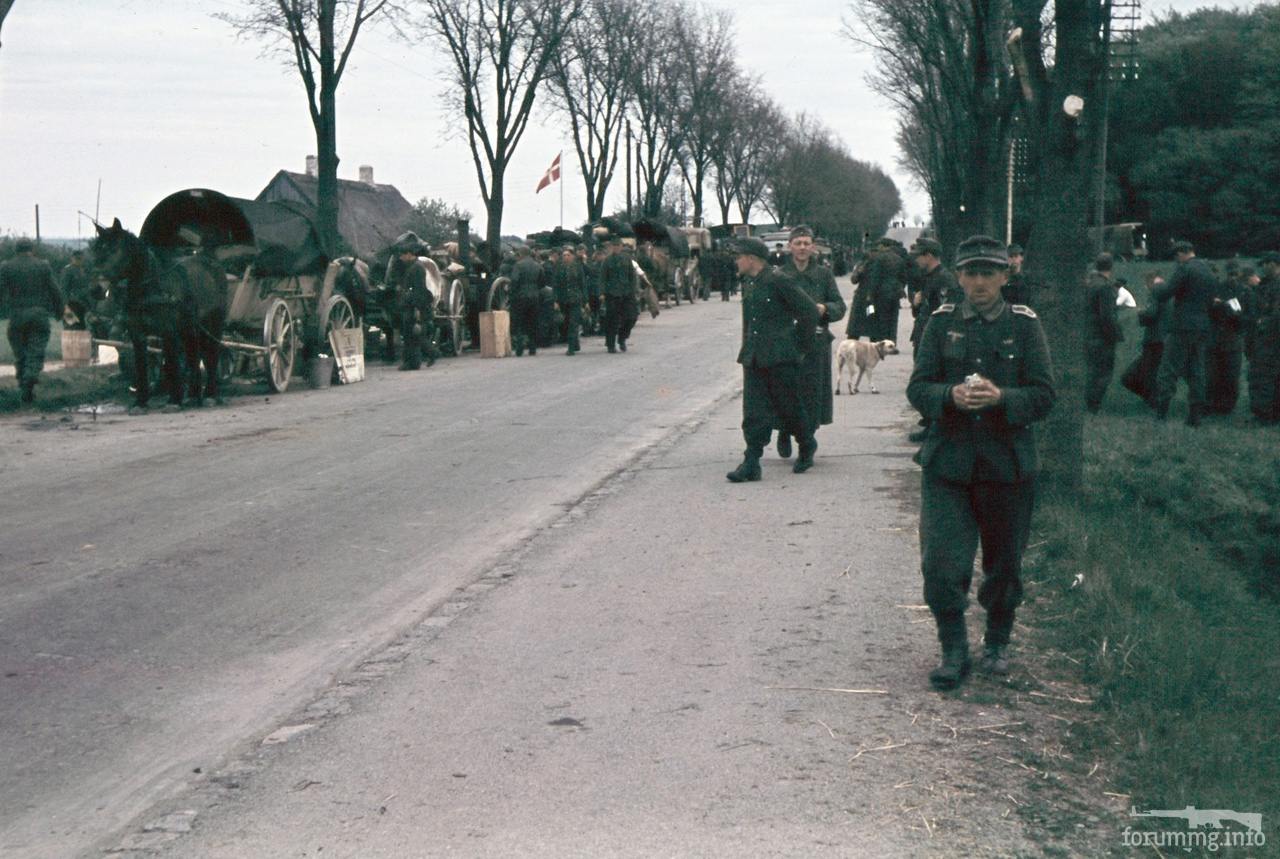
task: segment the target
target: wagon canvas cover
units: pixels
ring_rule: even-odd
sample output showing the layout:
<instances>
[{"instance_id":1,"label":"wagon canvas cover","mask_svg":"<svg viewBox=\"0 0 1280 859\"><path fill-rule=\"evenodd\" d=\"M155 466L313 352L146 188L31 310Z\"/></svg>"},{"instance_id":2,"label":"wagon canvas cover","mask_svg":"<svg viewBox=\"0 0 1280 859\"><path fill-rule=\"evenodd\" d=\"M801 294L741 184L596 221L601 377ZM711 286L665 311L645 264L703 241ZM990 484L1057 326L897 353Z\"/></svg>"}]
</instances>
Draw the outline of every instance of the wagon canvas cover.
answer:
<instances>
[{"instance_id":1,"label":"wagon canvas cover","mask_svg":"<svg viewBox=\"0 0 1280 859\"><path fill-rule=\"evenodd\" d=\"M329 261L322 250L314 224L306 211L298 206L283 202L261 202L230 197L208 189L189 189L169 195L151 210L142 227L141 238L157 248L172 250L195 248L218 250L245 246L253 257L255 274L265 276L284 276L321 273Z\"/></svg>"}]
</instances>

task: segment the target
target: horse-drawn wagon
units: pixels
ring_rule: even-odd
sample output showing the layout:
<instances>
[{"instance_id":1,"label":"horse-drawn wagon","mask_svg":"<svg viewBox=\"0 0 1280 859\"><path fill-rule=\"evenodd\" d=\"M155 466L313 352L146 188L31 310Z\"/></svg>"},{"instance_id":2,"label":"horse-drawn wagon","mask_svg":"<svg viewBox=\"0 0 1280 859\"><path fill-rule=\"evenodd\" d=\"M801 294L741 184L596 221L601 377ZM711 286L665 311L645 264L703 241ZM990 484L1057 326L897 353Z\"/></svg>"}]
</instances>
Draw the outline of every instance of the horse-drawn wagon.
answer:
<instances>
[{"instance_id":1,"label":"horse-drawn wagon","mask_svg":"<svg viewBox=\"0 0 1280 859\"><path fill-rule=\"evenodd\" d=\"M208 189L187 189L164 198L148 215L137 237L115 224L110 228L100 228L94 251L96 267L111 287L122 286L122 309L131 340L139 405L146 405L151 384L147 353L160 341L172 403L182 403L182 382L179 366L184 365L194 396L217 395L219 374L260 362L270 388L278 393L287 389L300 353L311 357L327 350L333 330L358 329L368 289L367 265L351 257L330 261L323 252L311 220L302 208L279 202L266 203L232 198ZM200 385L200 363L205 365L206 385ZM186 347L180 359L178 345Z\"/></svg>"},{"instance_id":2,"label":"horse-drawn wagon","mask_svg":"<svg viewBox=\"0 0 1280 859\"><path fill-rule=\"evenodd\" d=\"M683 298L692 303L700 296L701 288L696 259L691 253L689 237L684 230L668 226L659 220L646 218L635 221L631 225L638 245L637 256L659 297L667 304L673 298L677 306ZM695 240L700 241L701 236L695 236Z\"/></svg>"}]
</instances>

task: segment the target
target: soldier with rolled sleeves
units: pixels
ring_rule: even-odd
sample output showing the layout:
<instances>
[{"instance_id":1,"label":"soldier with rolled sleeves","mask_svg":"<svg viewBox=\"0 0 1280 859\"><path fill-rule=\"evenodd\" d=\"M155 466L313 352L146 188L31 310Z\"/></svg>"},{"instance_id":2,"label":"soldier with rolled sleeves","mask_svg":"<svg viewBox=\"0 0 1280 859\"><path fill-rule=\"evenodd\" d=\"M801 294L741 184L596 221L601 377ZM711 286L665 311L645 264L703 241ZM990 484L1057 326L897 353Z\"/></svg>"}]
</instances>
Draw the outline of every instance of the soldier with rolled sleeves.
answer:
<instances>
[{"instance_id":1,"label":"soldier with rolled sleeves","mask_svg":"<svg viewBox=\"0 0 1280 859\"><path fill-rule=\"evenodd\" d=\"M434 297L427 284L425 269L417 263L420 253L425 250L415 239L397 245L399 268L396 297L402 335L403 355L399 370L410 371L420 369L425 354L428 366L433 365L438 357L434 339Z\"/></svg>"},{"instance_id":2,"label":"soldier with rolled sleeves","mask_svg":"<svg viewBox=\"0 0 1280 859\"><path fill-rule=\"evenodd\" d=\"M1165 419L1179 379L1185 377L1188 387L1189 412L1186 421L1188 426L1199 426L1205 408L1206 392L1206 353L1210 331L1210 310L1218 290L1218 282L1207 265L1196 257L1194 247L1190 242L1180 241L1173 248L1178 265L1168 281L1154 291L1157 301L1173 301L1171 330L1165 345L1157 377L1156 412L1159 419Z\"/></svg>"},{"instance_id":3,"label":"soldier with rolled sleeves","mask_svg":"<svg viewBox=\"0 0 1280 859\"><path fill-rule=\"evenodd\" d=\"M759 481L762 475L759 461L771 435L774 419L799 443L799 455L792 471L800 474L812 467L816 447L803 393L805 350L813 345L813 333L820 319L817 305L801 287L768 263L769 253L763 241L745 237L734 244L737 270L742 277L742 344L737 360L743 367L744 381L742 430L746 444L743 462L726 476L732 482Z\"/></svg>"},{"instance_id":4,"label":"soldier with rolled sleeves","mask_svg":"<svg viewBox=\"0 0 1280 859\"><path fill-rule=\"evenodd\" d=\"M21 393L21 402L34 402L34 390L43 368L50 331L50 319L60 316L64 310L63 299L55 283L52 269L47 261L35 257L33 241L22 237L15 244L16 255L0 265L0 310L7 310L9 319L8 338L15 360L16 377Z\"/></svg>"},{"instance_id":5,"label":"soldier with rolled sleeves","mask_svg":"<svg viewBox=\"0 0 1280 859\"><path fill-rule=\"evenodd\" d=\"M789 257L781 272L798 284L816 304L820 317L814 333L814 342L806 353L803 376L806 413L812 434L820 425L833 423L833 389L831 344L834 338L829 329L829 324L840 320L846 312L846 305L838 289L830 269L820 264L813 258L814 248L812 228L803 225L792 229L789 238ZM792 453L792 436L778 425L777 449L780 456L787 459Z\"/></svg>"},{"instance_id":6,"label":"soldier with rolled sleeves","mask_svg":"<svg viewBox=\"0 0 1280 859\"><path fill-rule=\"evenodd\" d=\"M928 675L933 687L943 690L957 687L971 668L965 618L976 550L981 543L983 576L977 599L987 612L984 652L978 668L994 675L1008 674L1007 650L1016 609L1022 599L1021 568L1034 502L1038 458L1031 424L1047 416L1056 397L1046 338L1036 315L1028 306L1008 304L1000 292L1007 276L1007 254L1003 243L988 236L973 236L958 247L957 264L964 297L959 303L944 303L933 312L922 335L907 393L909 401L931 424L916 461L923 467L920 536L925 599L935 618L942 651L941 664Z\"/></svg>"},{"instance_id":7,"label":"soldier with rolled sleeves","mask_svg":"<svg viewBox=\"0 0 1280 859\"><path fill-rule=\"evenodd\" d=\"M1114 371L1116 345L1123 340L1123 333L1119 323L1117 302L1119 290L1113 275L1114 262L1111 253L1102 253L1096 258L1093 270L1087 274L1086 284L1085 346L1086 368L1086 408L1091 414L1099 411Z\"/></svg>"},{"instance_id":8,"label":"soldier with rolled sleeves","mask_svg":"<svg viewBox=\"0 0 1280 859\"><path fill-rule=\"evenodd\" d=\"M1258 422L1267 425L1280 423L1280 251L1264 253L1260 260L1263 277L1254 289L1253 302L1252 352L1248 370L1250 409Z\"/></svg>"}]
</instances>

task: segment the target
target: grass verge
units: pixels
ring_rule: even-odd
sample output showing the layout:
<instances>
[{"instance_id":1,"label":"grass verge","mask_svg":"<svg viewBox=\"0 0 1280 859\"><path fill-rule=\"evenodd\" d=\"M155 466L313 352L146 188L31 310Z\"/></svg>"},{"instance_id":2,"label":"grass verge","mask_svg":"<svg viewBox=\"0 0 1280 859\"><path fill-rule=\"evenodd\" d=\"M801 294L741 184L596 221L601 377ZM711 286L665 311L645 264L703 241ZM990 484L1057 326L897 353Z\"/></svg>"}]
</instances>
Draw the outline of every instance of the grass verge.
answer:
<instances>
[{"instance_id":1,"label":"grass verge","mask_svg":"<svg viewBox=\"0 0 1280 859\"><path fill-rule=\"evenodd\" d=\"M1280 432L1249 425L1241 412L1193 431L1179 422L1155 423L1139 400L1117 386L1109 393L1108 410L1086 423L1086 496L1079 506L1047 502L1038 513L1040 540L1026 571L1051 606L1039 612L1046 642L1080 660L1082 679L1094 686L1104 718L1085 736L1089 750L1118 764L1116 785L1140 809L1221 809L1262 813L1265 822L1280 820L1280 602ZM1137 341L1131 337L1118 362L1120 368ZM1168 829L1178 821L1156 821L1154 827Z\"/></svg>"}]
</instances>

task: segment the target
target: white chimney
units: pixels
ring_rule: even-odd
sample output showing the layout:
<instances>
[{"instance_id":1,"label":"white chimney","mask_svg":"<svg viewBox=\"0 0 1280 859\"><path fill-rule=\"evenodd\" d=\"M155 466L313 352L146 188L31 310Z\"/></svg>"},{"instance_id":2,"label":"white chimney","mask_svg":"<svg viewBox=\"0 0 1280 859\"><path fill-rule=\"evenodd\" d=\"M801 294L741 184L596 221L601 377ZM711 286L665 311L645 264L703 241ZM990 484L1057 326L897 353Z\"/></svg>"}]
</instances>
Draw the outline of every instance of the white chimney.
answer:
<instances>
[{"instance_id":1,"label":"white chimney","mask_svg":"<svg viewBox=\"0 0 1280 859\"><path fill-rule=\"evenodd\" d=\"M316 156L312 155L307 155L305 162L305 171L307 176L314 177L318 177L318 160Z\"/></svg>"},{"instance_id":2,"label":"white chimney","mask_svg":"<svg viewBox=\"0 0 1280 859\"><path fill-rule=\"evenodd\" d=\"M359 168L359 181L365 184L374 185L373 168L371 165L361 165Z\"/></svg>"}]
</instances>

